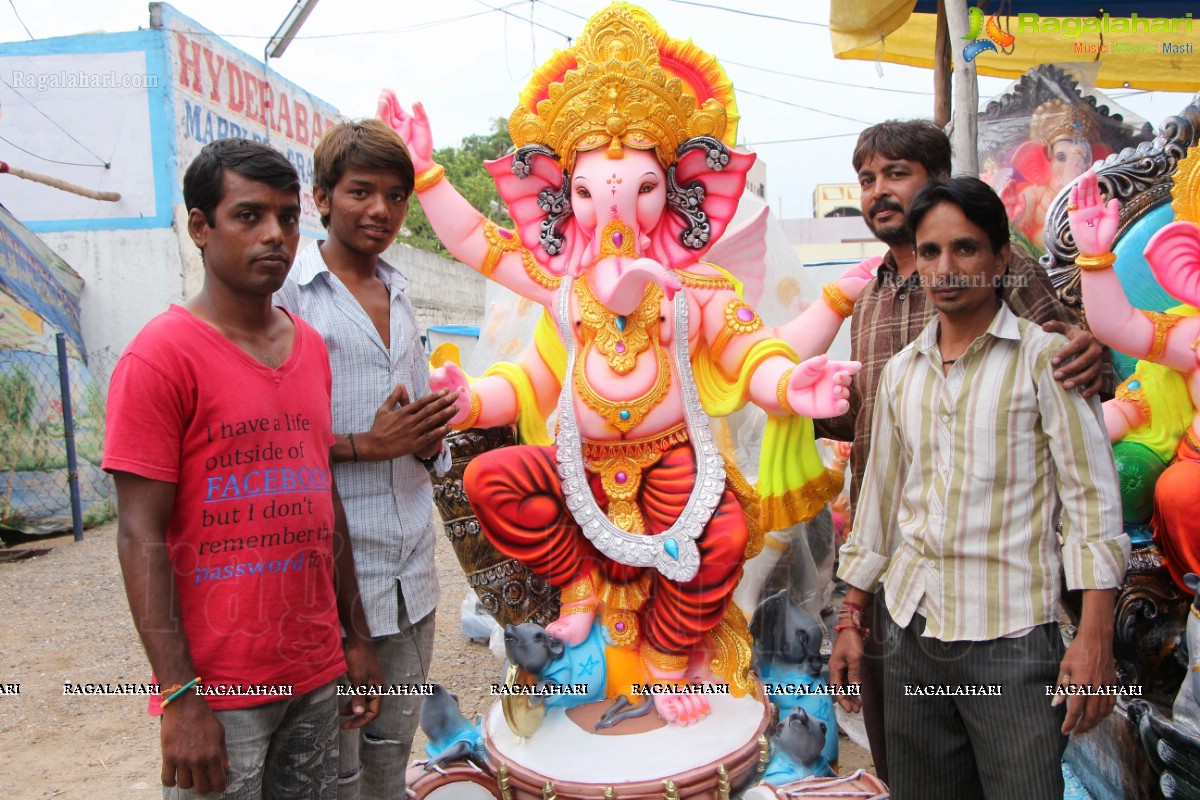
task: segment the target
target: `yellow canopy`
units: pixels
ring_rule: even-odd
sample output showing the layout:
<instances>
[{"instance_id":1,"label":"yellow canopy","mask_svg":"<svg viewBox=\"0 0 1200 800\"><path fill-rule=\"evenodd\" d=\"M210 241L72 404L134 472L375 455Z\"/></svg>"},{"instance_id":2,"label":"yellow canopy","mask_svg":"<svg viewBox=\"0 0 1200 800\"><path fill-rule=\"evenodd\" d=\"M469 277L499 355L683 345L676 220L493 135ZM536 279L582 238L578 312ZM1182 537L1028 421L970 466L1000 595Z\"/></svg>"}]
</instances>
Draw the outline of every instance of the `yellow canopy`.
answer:
<instances>
[{"instance_id":1,"label":"yellow canopy","mask_svg":"<svg viewBox=\"0 0 1200 800\"><path fill-rule=\"evenodd\" d=\"M1016 38L1009 52L983 52L974 61L980 75L1015 79L1037 64L1098 61L1101 65L1096 83L1100 87L1135 87L1139 89L1190 92L1200 86L1200 20L1132 17L1041 17L1037 14L1019 13L998 18L999 26ZM937 15L913 12L917 0L835 0L831 5L830 30L834 54L839 58L890 62L932 69ZM951 41L952 58L958 60L968 41ZM1164 52L1163 43L1181 45L1180 52Z\"/></svg>"}]
</instances>

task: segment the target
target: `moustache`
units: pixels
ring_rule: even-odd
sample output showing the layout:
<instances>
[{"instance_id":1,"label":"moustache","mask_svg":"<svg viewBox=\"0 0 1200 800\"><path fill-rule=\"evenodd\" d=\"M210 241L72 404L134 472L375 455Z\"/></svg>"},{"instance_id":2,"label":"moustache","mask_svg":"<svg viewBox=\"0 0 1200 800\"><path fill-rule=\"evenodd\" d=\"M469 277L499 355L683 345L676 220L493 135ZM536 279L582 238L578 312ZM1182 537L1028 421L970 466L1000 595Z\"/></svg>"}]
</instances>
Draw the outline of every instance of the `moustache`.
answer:
<instances>
[{"instance_id":1,"label":"moustache","mask_svg":"<svg viewBox=\"0 0 1200 800\"><path fill-rule=\"evenodd\" d=\"M879 200L874 203L869 210L869 214L872 218L878 213L882 211L893 211L903 213L903 208L896 202L888 200Z\"/></svg>"}]
</instances>

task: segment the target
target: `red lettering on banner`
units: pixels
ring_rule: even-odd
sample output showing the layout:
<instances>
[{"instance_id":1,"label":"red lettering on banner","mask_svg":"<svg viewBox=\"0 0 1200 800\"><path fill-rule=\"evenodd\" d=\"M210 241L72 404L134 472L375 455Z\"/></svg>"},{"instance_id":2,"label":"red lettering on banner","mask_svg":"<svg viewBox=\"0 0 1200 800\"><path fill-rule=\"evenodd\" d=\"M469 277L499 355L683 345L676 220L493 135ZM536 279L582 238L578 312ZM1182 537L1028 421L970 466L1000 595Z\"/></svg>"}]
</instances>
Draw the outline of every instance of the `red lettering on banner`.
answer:
<instances>
[{"instance_id":1,"label":"red lettering on banner","mask_svg":"<svg viewBox=\"0 0 1200 800\"><path fill-rule=\"evenodd\" d=\"M308 109L305 104L298 102L294 106L295 111L296 133L295 138L298 143L304 145L308 145L309 141L308 120Z\"/></svg>"},{"instance_id":2,"label":"red lettering on banner","mask_svg":"<svg viewBox=\"0 0 1200 800\"><path fill-rule=\"evenodd\" d=\"M277 110L275 107L273 87L266 81L260 79L260 95L262 99L261 121L263 125L271 128L278 132L279 130L277 115Z\"/></svg>"},{"instance_id":3,"label":"red lettering on banner","mask_svg":"<svg viewBox=\"0 0 1200 800\"><path fill-rule=\"evenodd\" d=\"M291 117L291 107L286 93L281 92L279 96L279 105L276 120L275 130L280 131L282 122L282 127L286 129L284 134L289 138L294 138Z\"/></svg>"},{"instance_id":4,"label":"red lettering on banner","mask_svg":"<svg viewBox=\"0 0 1200 800\"><path fill-rule=\"evenodd\" d=\"M226 101L228 108L233 112L238 113L242 112L245 106L245 96L243 86L243 74L241 70L231 62L228 62L228 94Z\"/></svg>"},{"instance_id":5,"label":"red lettering on banner","mask_svg":"<svg viewBox=\"0 0 1200 800\"><path fill-rule=\"evenodd\" d=\"M246 119L251 126L258 125L282 134L299 145L315 146L325 130L334 123L320 113L319 107L292 96L286 85L276 85L255 75L251 65L239 67L234 57L222 55L218 48L211 48L180 32L175 32L179 63L178 85ZM206 75L209 85L205 85Z\"/></svg>"},{"instance_id":6,"label":"red lettering on banner","mask_svg":"<svg viewBox=\"0 0 1200 800\"><path fill-rule=\"evenodd\" d=\"M226 62L223 56L217 55L216 60L216 66L215 71L213 65L213 52L206 47L203 50L211 86L210 100L220 103L220 76Z\"/></svg>"},{"instance_id":7,"label":"red lettering on banner","mask_svg":"<svg viewBox=\"0 0 1200 800\"><path fill-rule=\"evenodd\" d=\"M188 73L189 65L193 76L190 84L192 89L198 93L202 93L200 66L200 45L195 42L190 42L181 33L176 33L179 48L180 68L180 86L189 87ZM188 59L187 52L189 43L191 47L192 57Z\"/></svg>"},{"instance_id":8,"label":"red lettering on banner","mask_svg":"<svg viewBox=\"0 0 1200 800\"><path fill-rule=\"evenodd\" d=\"M256 78L249 74L243 73L244 80L243 81L245 97L245 107L244 112L247 117L252 120L257 120L259 116L259 109L257 96L258 82Z\"/></svg>"}]
</instances>

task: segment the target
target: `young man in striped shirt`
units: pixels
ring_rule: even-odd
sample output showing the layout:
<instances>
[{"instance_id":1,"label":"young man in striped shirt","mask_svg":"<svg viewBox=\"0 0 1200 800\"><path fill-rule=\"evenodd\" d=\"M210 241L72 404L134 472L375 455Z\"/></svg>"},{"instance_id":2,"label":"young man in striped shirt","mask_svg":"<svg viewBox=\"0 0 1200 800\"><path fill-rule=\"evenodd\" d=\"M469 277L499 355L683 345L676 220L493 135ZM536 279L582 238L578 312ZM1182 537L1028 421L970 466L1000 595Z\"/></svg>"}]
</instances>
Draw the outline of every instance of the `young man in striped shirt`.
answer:
<instances>
[{"instance_id":1,"label":"young man in striped shirt","mask_svg":"<svg viewBox=\"0 0 1200 800\"><path fill-rule=\"evenodd\" d=\"M881 376L872 423L872 442L852 538L841 550L840 576L849 584L844 627L831 656L831 683L856 683L862 658L863 628L854 611L882 591L884 642L883 694L888 771L895 800L979 797L1028 800L1062 798L1060 762L1068 733L1088 731L1112 710L1113 696L1072 695L1064 707L1046 686L1099 687L1115 685L1112 639L1114 594L1124 575L1130 545L1122 530L1117 479L1099 405L1055 381L1050 362L1065 340L1012 313L999 296L1011 249L1004 206L989 186L974 178L960 177L923 188L908 211L920 281L936 315L917 338L889 361ZM1065 654L1056 623L1062 567L1070 589L1085 590L1078 634ZM1063 543L1054 528L1061 514Z\"/></svg>"}]
</instances>

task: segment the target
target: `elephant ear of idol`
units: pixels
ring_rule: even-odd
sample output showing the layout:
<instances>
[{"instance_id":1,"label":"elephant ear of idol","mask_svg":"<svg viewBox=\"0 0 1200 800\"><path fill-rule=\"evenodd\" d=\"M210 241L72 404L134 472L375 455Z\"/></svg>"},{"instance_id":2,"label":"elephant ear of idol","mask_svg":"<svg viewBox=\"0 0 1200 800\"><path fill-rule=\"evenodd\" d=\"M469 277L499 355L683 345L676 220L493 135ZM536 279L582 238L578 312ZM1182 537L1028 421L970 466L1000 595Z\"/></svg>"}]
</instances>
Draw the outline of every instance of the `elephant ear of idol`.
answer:
<instances>
[{"instance_id":1,"label":"elephant ear of idol","mask_svg":"<svg viewBox=\"0 0 1200 800\"><path fill-rule=\"evenodd\" d=\"M502 199L506 204L521 242L548 273L559 277L570 271L567 265L576 265L581 261L588 243L571 211L567 176L552 151L542 145L528 145L496 160L484 162Z\"/></svg>"},{"instance_id":2,"label":"elephant ear of idol","mask_svg":"<svg viewBox=\"0 0 1200 800\"><path fill-rule=\"evenodd\" d=\"M673 269L693 263L713 245L730 223L755 156L730 150L736 139L738 116L731 82L715 58L692 43L671 38L644 9L617 1L594 15L573 47L560 51L536 70L508 121L517 151L488 165L524 245L547 271L557 275L578 272L594 231L582 230L571 214L569 180L578 153L606 147L617 158L623 148L654 151L667 174L669 206L654 231L642 231L650 240L648 252L639 253Z\"/></svg>"},{"instance_id":3,"label":"elephant ear of idol","mask_svg":"<svg viewBox=\"0 0 1200 800\"><path fill-rule=\"evenodd\" d=\"M1177 220L1164 226L1147 243L1144 253L1154 275L1164 290L1180 301L1195 306L1200 306L1200 158L1193 150L1179 162L1173 181L1171 205Z\"/></svg>"},{"instance_id":4,"label":"elephant ear of idol","mask_svg":"<svg viewBox=\"0 0 1200 800\"><path fill-rule=\"evenodd\" d=\"M755 161L757 155L733 150L706 136L684 142L680 149L682 154L668 173L668 208L656 229L651 232L649 257L671 268L683 267L702 258L725 232L734 216L745 187L747 173Z\"/></svg>"}]
</instances>

